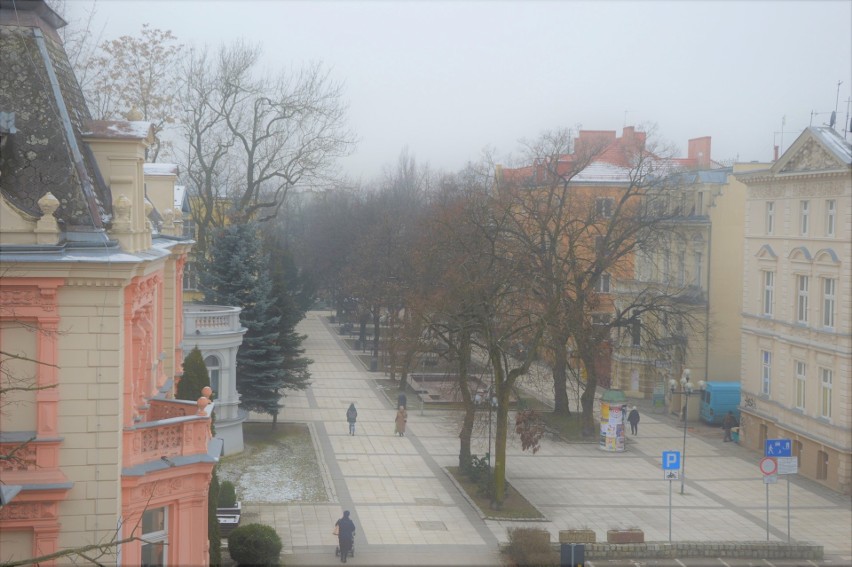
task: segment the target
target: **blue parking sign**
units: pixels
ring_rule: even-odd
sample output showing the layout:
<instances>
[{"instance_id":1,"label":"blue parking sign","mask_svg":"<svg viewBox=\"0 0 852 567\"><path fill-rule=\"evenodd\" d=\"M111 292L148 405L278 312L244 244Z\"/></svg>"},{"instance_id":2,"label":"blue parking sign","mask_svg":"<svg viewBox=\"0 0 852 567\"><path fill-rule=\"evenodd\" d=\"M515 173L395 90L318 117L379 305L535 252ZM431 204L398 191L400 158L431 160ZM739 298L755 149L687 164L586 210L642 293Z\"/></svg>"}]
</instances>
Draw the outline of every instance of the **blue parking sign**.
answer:
<instances>
[{"instance_id":1,"label":"blue parking sign","mask_svg":"<svg viewBox=\"0 0 852 567\"><path fill-rule=\"evenodd\" d=\"M765 457L792 457L792 445L790 439L767 439L765 442Z\"/></svg>"},{"instance_id":2,"label":"blue parking sign","mask_svg":"<svg viewBox=\"0 0 852 567\"><path fill-rule=\"evenodd\" d=\"M681 455L679 451L664 451L662 454L662 464L663 470L680 470L680 459Z\"/></svg>"}]
</instances>

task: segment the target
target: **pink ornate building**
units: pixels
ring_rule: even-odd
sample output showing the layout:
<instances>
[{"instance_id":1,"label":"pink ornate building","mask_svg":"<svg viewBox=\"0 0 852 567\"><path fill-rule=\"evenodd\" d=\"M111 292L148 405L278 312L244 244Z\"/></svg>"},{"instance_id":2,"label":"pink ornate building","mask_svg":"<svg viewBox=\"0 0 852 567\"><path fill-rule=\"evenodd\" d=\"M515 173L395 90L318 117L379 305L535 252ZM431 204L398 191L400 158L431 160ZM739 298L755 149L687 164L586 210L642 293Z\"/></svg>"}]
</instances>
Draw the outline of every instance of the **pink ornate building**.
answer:
<instances>
[{"instance_id":1,"label":"pink ornate building","mask_svg":"<svg viewBox=\"0 0 852 567\"><path fill-rule=\"evenodd\" d=\"M211 438L209 413L204 403L173 400L173 385L181 371L183 328L182 270L192 243L179 237L179 213L155 210L145 193L144 154L152 132L147 122L91 121L56 30L65 23L42 1L0 4L0 50L3 54L5 79L0 84L0 365L0 562L40 557L71 549L125 540L87 553L103 562L131 565L199 565L208 564L207 495L212 469L221 454L222 440ZM41 565L70 562L67 557L42 560Z\"/></svg>"}]
</instances>

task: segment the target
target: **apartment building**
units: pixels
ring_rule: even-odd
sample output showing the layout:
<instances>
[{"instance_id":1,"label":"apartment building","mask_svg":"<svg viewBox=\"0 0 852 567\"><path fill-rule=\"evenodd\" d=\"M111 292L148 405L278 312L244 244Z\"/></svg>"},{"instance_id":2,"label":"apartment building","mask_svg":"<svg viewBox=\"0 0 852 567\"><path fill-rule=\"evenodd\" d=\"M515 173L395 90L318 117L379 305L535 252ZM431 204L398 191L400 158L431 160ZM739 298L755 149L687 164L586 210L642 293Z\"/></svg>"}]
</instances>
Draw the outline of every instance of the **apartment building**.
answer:
<instances>
[{"instance_id":1,"label":"apartment building","mask_svg":"<svg viewBox=\"0 0 852 567\"><path fill-rule=\"evenodd\" d=\"M747 186L742 304L742 443L762 453L765 439L790 438L799 463L799 473L845 493L852 491L852 288L852 145L830 127L808 127L770 168L739 174L738 179Z\"/></svg>"}]
</instances>

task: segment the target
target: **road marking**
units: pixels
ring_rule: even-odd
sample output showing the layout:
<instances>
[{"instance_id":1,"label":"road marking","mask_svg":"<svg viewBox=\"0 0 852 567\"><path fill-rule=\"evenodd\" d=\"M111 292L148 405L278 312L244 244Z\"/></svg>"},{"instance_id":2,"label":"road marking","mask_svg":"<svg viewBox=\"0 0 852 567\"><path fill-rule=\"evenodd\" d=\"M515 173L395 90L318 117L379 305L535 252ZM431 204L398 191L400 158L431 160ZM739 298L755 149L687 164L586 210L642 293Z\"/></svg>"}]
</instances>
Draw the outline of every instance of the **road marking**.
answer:
<instances>
[{"instance_id":1,"label":"road marking","mask_svg":"<svg viewBox=\"0 0 852 567\"><path fill-rule=\"evenodd\" d=\"M771 567L775 567L774 564L769 561L765 559L761 560L767 565Z\"/></svg>"},{"instance_id":2,"label":"road marking","mask_svg":"<svg viewBox=\"0 0 852 567\"><path fill-rule=\"evenodd\" d=\"M676 557L674 560L682 567L686 567L686 565L678 559Z\"/></svg>"},{"instance_id":3,"label":"road marking","mask_svg":"<svg viewBox=\"0 0 852 567\"><path fill-rule=\"evenodd\" d=\"M718 558L717 559L720 563L726 567L730 567L730 565L723 560L724 559Z\"/></svg>"},{"instance_id":4,"label":"road marking","mask_svg":"<svg viewBox=\"0 0 852 567\"><path fill-rule=\"evenodd\" d=\"M815 567L819 567L819 565L810 560L806 560L808 561L806 562Z\"/></svg>"}]
</instances>

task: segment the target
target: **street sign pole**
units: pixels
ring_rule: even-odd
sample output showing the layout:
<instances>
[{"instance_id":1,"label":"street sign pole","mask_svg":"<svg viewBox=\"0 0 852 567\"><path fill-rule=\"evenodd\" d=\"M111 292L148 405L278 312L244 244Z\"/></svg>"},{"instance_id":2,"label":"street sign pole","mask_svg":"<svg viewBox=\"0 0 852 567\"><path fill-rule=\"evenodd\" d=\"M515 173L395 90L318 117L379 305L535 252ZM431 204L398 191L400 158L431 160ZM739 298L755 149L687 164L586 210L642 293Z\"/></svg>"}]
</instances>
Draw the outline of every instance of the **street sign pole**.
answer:
<instances>
[{"instance_id":1,"label":"street sign pole","mask_svg":"<svg viewBox=\"0 0 852 567\"><path fill-rule=\"evenodd\" d=\"M669 481L669 519L669 542L672 543L672 483L673 482Z\"/></svg>"},{"instance_id":2,"label":"street sign pole","mask_svg":"<svg viewBox=\"0 0 852 567\"><path fill-rule=\"evenodd\" d=\"M770 538L769 533L770 532L769 525L769 483L765 484L766 490L766 540L768 543Z\"/></svg>"},{"instance_id":3,"label":"street sign pole","mask_svg":"<svg viewBox=\"0 0 852 567\"><path fill-rule=\"evenodd\" d=\"M787 474L787 542L790 543L791 539L791 531L790 526L791 522L790 513L790 478Z\"/></svg>"}]
</instances>

